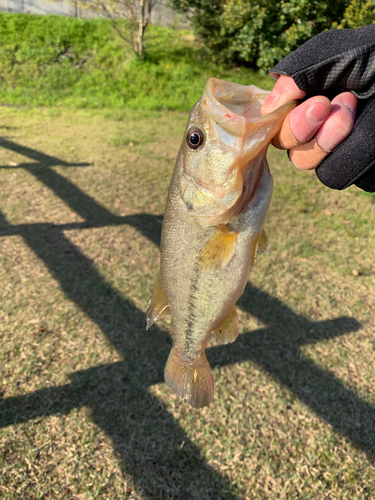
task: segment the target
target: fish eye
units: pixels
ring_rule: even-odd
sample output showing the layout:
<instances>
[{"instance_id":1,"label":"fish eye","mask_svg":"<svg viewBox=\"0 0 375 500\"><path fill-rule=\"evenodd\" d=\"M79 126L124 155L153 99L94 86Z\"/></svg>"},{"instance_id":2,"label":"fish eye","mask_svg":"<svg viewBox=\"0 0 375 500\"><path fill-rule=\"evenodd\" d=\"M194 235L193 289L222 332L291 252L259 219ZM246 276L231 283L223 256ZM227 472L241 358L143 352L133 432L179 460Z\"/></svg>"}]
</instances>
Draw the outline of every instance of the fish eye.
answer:
<instances>
[{"instance_id":1,"label":"fish eye","mask_svg":"<svg viewBox=\"0 0 375 500\"><path fill-rule=\"evenodd\" d=\"M188 131L187 136L187 143L190 149L196 150L197 149L203 144L204 140L204 136L201 130L197 128L193 128Z\"/></svg>"}]
</instances>

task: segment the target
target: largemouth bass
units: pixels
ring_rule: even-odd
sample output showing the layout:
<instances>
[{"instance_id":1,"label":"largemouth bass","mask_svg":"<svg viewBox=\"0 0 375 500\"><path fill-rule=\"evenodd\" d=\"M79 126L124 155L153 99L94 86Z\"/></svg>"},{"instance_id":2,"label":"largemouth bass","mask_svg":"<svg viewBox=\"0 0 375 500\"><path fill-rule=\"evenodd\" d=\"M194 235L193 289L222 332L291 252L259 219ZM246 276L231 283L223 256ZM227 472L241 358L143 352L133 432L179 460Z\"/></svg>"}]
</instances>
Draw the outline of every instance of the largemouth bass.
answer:
<instances>
[{"instance_id":1,"label":"largemouth bass","mask_svg":"<svg viewBox=\"0 0 375 500\"><path fill-rule=\"evenodd\" d=\"M237 339L239 328L235 304L243 293L257 251L263 250L267 244L263 226L272 196L272 179L266 159L266 152L271 140L278 131L284 119L297 103L291 101L268 115L261 116L260 109L268 93L254 86L245 86L216 79L209 79L201 98L191 110L169 189L162 231L160 271L147 309L147 329L164 314L171 313L173 320L172 334L173 344L165 369L165 381L174 392L196 408L209 405L213 398L214 382L211 369L204 353L209 334L214 333L223 345Z\"/></svg>"}]
</instances>

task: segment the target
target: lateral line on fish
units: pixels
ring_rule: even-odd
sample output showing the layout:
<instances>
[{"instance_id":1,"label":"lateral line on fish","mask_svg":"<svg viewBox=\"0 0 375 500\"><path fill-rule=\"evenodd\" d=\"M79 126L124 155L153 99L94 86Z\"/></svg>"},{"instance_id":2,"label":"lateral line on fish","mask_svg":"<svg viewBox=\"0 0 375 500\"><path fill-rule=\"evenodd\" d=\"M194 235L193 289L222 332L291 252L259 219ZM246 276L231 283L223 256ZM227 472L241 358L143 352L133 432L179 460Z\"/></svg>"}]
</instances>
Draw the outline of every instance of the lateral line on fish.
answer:
<instances>
[{"instance_id":1,"label":"lateral line on fish","mask_svg":"<svg viewBox=\"0 0 375 500\"><path fill-rule=\"evenodd\" d=\"M195 310L196 308L195 301L196 303L196 294L198 290L198 286L197 286L199 279L198 267L196 264L194 267L194 280L191 282L190 291L191 292L189 297L187 310L188 310L188 319L186 327L188 329L185 333L185 338L184 347L189 352L191 347L194 343L193 326L195 322L196 318Z\"/></svg>"},{"instance_id":2,"label":"lateral line on fish","mask_svg":"<svg viewBox=\"0 0 375 500\"><path fill-rule=\"evenodd\" d=\"M192 328L196 319L195 311L195 307L194 303L196 299L196 293L198 289L197 284L199 277L195 271L197 266L194 266L194 270L193 274L195 279L190 283L190 288L189 299L187 305L187 315L188 319L186 323L186 329L184 341L184 348L188 351L193 343Z\"/></svg>"}]
</instances>

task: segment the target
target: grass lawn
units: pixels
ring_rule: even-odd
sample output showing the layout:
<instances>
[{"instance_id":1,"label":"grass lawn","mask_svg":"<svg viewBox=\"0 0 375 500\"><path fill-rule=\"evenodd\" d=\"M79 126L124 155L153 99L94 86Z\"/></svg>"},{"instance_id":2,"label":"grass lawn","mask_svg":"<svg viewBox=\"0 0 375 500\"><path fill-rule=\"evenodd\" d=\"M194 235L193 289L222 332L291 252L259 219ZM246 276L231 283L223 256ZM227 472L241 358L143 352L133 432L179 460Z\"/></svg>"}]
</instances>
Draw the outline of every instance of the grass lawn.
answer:
<instances>
[{"instance_id":1,"label":"grass lawn","mask_svg":"<svg viewBox=\"0 0 375 500\"><path fill-rule=\"evenodd\" d=\"M2 108L0 151L0 261L1 338L0 359L0 498L6 500L57 499L238 500L273 499L356 500L375 499L375 263L375 198L353 187L344 192L329 191L312 175L294 170L281 153L272 150L269 158L275 182L274 196L266 227L269 238L269 249L257 259L250 281L239 303L241 335L231 346L210 345L207 354L215 375L215 398L210 407L197 411L175 397L163 381L163 370L171 345L168 317L145 331L145 311L158 268L160 227L168 185L187 116L177 112Z\"/></svg>"},{"instance_id":2,"label":"grass lawn","mask_svg":"<svg viewBox=\"0 0 375 500\"><path fill-rule=\"evenodd\" d=\"M83 19L52 16L0 13L0 104L87 108L135 109L187 111L200 97L206 80L210 77L222 78L244 84L252 83L262 88L272 89L273 80L268 76L264 76L249 68L215 64L204 56L202 47L195 39L191 31L150 26L146 34L144 59L130 59L120 39L115 34L108 19Z\"/></svg>"}]
</instances>

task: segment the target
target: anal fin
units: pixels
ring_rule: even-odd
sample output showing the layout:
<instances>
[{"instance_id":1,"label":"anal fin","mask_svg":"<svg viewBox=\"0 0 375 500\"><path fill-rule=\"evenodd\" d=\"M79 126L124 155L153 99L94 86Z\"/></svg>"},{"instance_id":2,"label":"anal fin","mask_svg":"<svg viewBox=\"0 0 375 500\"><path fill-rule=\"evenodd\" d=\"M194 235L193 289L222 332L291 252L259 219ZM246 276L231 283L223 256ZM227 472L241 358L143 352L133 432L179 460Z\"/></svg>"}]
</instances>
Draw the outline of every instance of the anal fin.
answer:
<instances>
[{"instance_id":1,"label":"anal fin","mask_svg":"<svg viewBox=\"0 0 375 500\"><path fill-rule=\"evenodd\" d=\"M157 320L170 312L170 308L169 308L166 295L161 282L160 272L159 271L157 278L153 291L152 295L149 302L147 310L146 319L147 324L145 329L148 330Z\"/></svg>"},{"instance_id":2,"label":"anal fin","mask_svg":"<svg viewBox=\"0 0 375 500\"><path fill-rule=\"evenodd\" d=\"M230 262L235 254L238 232L229 230L226 226L222 226L212 237L200 252L198 259L198 264L206 271L212 271L214 272L225 268Z\"/></svg>"},{"instance_id":3,"label":"anal fin","mask_svg":"<svg viewBox=\"0 0 375 500\"><path fill-rule=\"evenodd\" d=\"M234 306L229 312L220 325L213 330L213 332L221 344L226 344L234 342L237 339L239 331L239 324L236 310L236 306Z\"/></svg>"}]
</instances>

